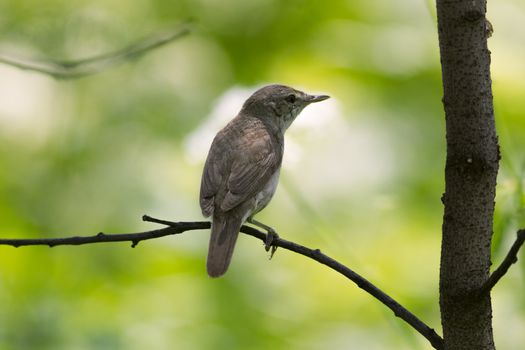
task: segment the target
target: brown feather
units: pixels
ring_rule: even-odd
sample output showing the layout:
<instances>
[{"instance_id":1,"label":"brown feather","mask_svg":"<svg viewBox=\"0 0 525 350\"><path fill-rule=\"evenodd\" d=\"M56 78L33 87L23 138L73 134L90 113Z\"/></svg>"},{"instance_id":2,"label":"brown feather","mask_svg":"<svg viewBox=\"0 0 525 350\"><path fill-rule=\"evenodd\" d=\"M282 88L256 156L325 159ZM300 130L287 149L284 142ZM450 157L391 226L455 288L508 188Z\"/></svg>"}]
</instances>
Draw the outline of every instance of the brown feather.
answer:
<instances>
[{"instance_id":1,"label":"brown feather","mask_svg":"<svg viewBox=\"0 0 525 350\"><path fill-rule=\"evenodd\" d=\"M227 270L230 264L236 242L241 224L241 218L229 215L214 215L213 220L209 245L207 261L207 272L209 276L214 278L222 276Z\"/></svg>"}]
</instances>

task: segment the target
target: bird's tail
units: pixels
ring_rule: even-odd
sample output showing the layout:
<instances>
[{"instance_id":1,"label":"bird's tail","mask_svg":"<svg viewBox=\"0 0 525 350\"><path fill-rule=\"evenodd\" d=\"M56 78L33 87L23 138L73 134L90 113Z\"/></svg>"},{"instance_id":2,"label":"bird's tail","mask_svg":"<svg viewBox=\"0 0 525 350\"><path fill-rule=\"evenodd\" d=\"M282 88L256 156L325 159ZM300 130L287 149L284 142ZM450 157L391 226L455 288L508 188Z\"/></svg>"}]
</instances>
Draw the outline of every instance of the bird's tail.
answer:
<instances>
[{"instance_id":1,"label":"bird's tail","mask_svg":"<svg viewBox=\"0 0 525 350\"><path fill-rule=\"evenodd\" d=\"M220 277L226 272L229 266L237 239L242 222L241 218L238 218L234 215L214 215L213 216L207 261L207 272L210 277Z\"/></svg>"}]
</instances>

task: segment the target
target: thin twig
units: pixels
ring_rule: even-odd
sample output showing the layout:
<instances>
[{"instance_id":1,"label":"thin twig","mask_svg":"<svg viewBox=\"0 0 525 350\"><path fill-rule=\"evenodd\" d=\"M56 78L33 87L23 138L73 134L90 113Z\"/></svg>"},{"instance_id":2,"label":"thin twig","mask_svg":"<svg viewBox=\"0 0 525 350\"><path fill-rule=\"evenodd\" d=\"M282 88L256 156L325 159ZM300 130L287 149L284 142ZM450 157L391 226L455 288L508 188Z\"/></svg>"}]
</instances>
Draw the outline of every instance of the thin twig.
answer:
<instances>
[{"instance_id":1,"label":"thin twig","mask_svg":"<svg viewBox=\"0 0 525 350\"><path fill-rule=\"evenodd\" d=\"M16 57L4 53L0 53L0 62L9 65L25 70L29 70L53 76L53 77L63 79L72 79L99 73L131 59L136 58L150 51L165 45L189 33L189 21L167 31L155 33L146 38L128 46L122 49L73 61L65 61L49 59L31 59Z\"/></svg>"},{"instance_id":2,"label":"thin twig","mask_svg":"<svg viewBox=\"0 0 525 350\"><path fill-rule=\"evenodd\" d=\"M44 245L49 247L53 247L63 245L79 245L99 243L120 242L132 242L132 247L134 247L141 241L158 238L170 235L180 234L186 231L208 229L211 227L210 222L202 221L204 222L184 222L172 223L167 227L160 229L136 233L114 234L108 234L101 232L95 235L89 236L77 236L62 238L46 238L24 239L12 239L0 238L0 245L8 245L17 248L23 246Z\"/></svg>"},{"instance_id":3,"label":"thin twig","mask_svg":"<svg viewBox=\"0 0 525 350\"><path fill-rule=\"evenodd\" d=\"M500 265L490 276L480 289L480 296L490 292L491 290L507 272L511 265L517 262L518 258L517 255L521 247L525 241L525 229L520 229L517 233L516 239L506 256Z\"/></svg>"},{"instance_id":4,"label":"thin twig","mask_svg":"<svg viewBox=\"0 0 525 350\"><path fill-rule=\"evenodd\" d=\"M443 349L443 339L430 327L388 295L366 279L346 266L331 258L317 249L312 249L281 238L276 238L272 241L272 245L303 255L331 268L351 280L359 287L371 295L393 311L395 315L405 321L428 340L434 348L439 350ZM132 242L133 248L141 241L181 233L186 231L208 229L212 226L208 221L195 222L174 222L157 219L144 215L142 220L168 226L161 229L137 233L119 234L109 234L101 233L91 236L81 236L62 238L18 239L0 239L0 245L8 245L16 247L35 245L46 245L50 247L61 245L80 245L84 244L127 241ZM265 244L266 234L252 227L243 225L240 231L248 235L258 238Z\"/></svg>"}]
</instances>

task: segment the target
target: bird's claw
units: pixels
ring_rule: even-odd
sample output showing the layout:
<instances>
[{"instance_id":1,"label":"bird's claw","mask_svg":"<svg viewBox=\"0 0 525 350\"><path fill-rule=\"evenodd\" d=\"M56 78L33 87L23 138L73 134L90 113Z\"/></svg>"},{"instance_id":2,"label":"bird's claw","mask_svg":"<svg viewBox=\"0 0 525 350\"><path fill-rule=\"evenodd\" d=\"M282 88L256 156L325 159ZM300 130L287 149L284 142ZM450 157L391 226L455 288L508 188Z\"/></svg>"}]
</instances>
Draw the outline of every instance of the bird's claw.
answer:
<instances>
[{"instance_id":1,"label":"bird's claw","mask_svg":"<svg viewBox=\"0 0 525 350\"><path fill-rule=\"evenodd\" d=\"M273 256L278 247L277 246L273 244L275 240L279 239L279 235L272 229L273 230L268 230L266 237L265 244L265 250L270 253L270 258L271 260Z\"/></svg>"}]
</instances>

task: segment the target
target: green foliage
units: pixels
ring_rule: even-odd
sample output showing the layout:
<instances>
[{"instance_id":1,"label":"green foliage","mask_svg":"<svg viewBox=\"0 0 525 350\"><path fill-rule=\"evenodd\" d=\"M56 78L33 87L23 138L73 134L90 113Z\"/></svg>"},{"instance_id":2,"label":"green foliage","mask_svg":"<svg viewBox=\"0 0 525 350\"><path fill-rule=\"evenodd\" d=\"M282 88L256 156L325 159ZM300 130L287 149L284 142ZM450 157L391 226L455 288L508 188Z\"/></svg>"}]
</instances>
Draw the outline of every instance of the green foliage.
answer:
<instances>
[{"instance_id":1,"label":"green foliage","mask_svg":"<svg viewBox=\"0 0 525 350\"><path fill-rule=\"evenodd\" d=\"M445 142L437 36L433 6L424 1L283 1L271 0L123 1L6 0L0 3L0 51L22 56L73 60L122 48L140 38L190 18L195 20L191 34L123 65L94 76L66 82L0 64L0 234L4 237L51 237L139 231L155 227L138 222L144 213L173 220L199 220L198 193L206 141L198 132L209 129L214 132L241 107L231 100L267 82L285 83L313 92L325 92L334 97L308 115L304 113L289 131L283 179L272 203L259 217L276 228L282 236L322 250L371 280L439 330L438 285ZM192 233L145 242L133 249L121 243L75 247L0 247L0 350L49 349L430 349L426 342L353 284L305 259L280 250L271 262L258 241L242 236L229 272L220 280L208 280L204 269L208 232ZM495 223L494 262L500 262L519 227L524 227L525 130L523 33L510 24L525 22L525 9L519 0L490 4L489 17L496 31L489 42L493 55L494 97L502 154ZM496 341L501 349L514 349L524 341L523 281L516 267L494 291Z\"/></svg>"}]
</instances>

